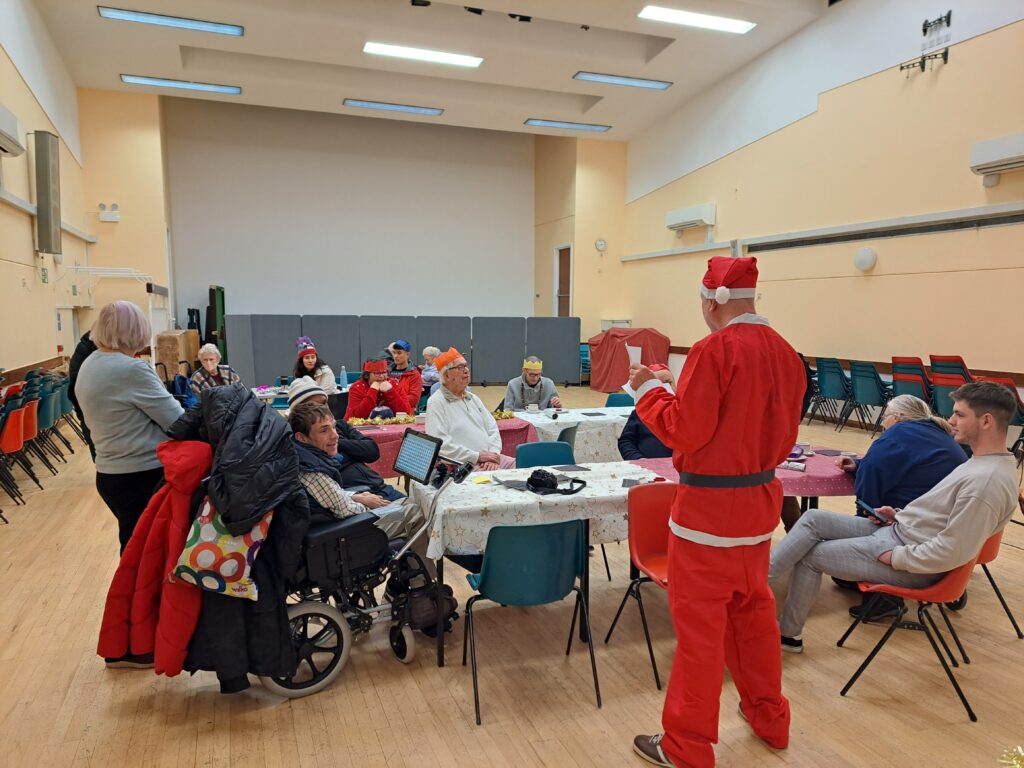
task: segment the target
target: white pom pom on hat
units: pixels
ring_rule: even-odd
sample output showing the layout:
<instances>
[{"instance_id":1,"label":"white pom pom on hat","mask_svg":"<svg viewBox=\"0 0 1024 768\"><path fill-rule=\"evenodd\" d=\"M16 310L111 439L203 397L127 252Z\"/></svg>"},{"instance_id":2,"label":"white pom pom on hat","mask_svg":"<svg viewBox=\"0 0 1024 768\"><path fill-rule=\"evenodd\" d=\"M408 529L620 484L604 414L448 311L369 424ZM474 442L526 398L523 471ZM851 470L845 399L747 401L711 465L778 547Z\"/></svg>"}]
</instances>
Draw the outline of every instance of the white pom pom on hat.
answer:
<instances>
[{"instance_id":1,"label":"white pom pom on hat","mask_svg":"<svg viewBox=\"0 0 1024 768\"><path fill-rule=\"evenodd\" d=\"M714 299L719 304L725 304L731 299L731 292L729 288L725 286L719 286L715 291Z\"/></svg>"}]
</instances>

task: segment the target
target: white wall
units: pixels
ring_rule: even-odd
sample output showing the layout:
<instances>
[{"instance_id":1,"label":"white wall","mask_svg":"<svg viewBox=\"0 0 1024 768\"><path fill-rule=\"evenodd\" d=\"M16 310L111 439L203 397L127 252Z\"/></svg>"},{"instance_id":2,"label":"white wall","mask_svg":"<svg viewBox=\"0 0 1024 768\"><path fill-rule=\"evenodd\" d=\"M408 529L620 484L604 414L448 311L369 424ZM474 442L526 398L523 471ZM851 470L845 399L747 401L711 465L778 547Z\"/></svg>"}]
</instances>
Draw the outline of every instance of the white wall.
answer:
<instances>
[{"instance_id":1,"label":"white wall","mask_svg":"<svg viewBox=\"0 0 1024 768\"><path fill-rule=\"evenodd\" d=\"M0 0L0 44L8 55L67 146L78 161L82 162L81 144L79 131L76 87L37 9L30 0ZM31 131L35 126L22 125L23 131ZM0 94L0 104L4 95Z\"/></svg>"},{"instance_id":2,"label":"white wall","mask_svg":"<svg viewBox=\"0 0 1024 768\"><path fill-rule=\"evenodd\" d=\"M533 137L527 135L165 97L163 101L177 317L186 318L185 307L206 307L209 284L225 286L228 313L460 315L531 315L533 304Z\"/></svg>"},{"instance_id":3,"label":"white wall","mask_svg":"<svg viewBox=\"0 0 1024 768\"><path fill-rule=\"evenodd\" d=\"M1024 0L951 0L937 5L933 0L846 0L829 9L824 16L762 56L697 96L629 142L627 200L631 202L658 188L816 111L820 93L919 57L924 50L938 50L1024 18ZM922 22L945 14L952 9L952 24L922 36ZM918 71L910 76L935 76ZM955 55L946 66L956 67ZM892 77L906 76L894 69ZM950 105L951 116L957 105Z\"/></svg>"}]
</instances>

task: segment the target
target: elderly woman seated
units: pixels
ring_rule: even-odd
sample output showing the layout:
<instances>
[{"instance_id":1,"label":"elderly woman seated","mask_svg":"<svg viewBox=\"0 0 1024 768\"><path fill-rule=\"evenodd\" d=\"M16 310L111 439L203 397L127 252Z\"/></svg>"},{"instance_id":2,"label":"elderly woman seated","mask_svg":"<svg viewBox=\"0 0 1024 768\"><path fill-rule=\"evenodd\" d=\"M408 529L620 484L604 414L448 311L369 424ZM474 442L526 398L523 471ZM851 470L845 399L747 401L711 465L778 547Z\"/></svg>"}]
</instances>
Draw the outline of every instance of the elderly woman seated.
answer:
<instances>
[{"instance_id":1,"label":"elderly woman seated","mask_svg":"<svg viewBox=\"0 0 1024 768\"><path fill-rule=\"evenodd\" d=\"M422 351L422 355L424 363L421 369L422 383L424 390L428 390L434 384L439 382L439 377L437 369L434 363L435 358L442 353L436 346L427 346Z\"/></svg>"},{"instance_id":2,"label":"elderly woman seated","mask_svg":"<svg viewBox=\"0 0 1024 768\"><path fill-rule=\"evenodd\" d=\"M535 405L541 409L561 407L561 401L554 383L551 379L542 376L543 363L537 356L528 356L523 362L522 375L509 381L503 403L504 408L512 410L525 410L528 406Z\"/></svg>"},{"instance_id":3,"label":"elderly woman seated","mask_svg":"<svg viewBox=\"0 0 1024 768\"><path fill-rule=\"evenodd\" d=\"M201 367L193 373L190 382L191 388L198 398L202 391L213 387L241 383L240 377L229 365L221 364L221 353L216 345L208 343L202 346L197 354Z\"/></svg>"},{"instance_id":4,"label":"elderly woman seated","mask_svg":"<svg viewBox=\"0 0 1024 768\"><path fill-rule=\"evenodd\" d=\"M348 403L344 418L368 418L380 416L393 416L399 413L411 414L414 409L409 403L404 390L399 385L397 380L389 378L387 359L369 359L364 362L362 377L350 385Z\"/></svg>"},{"instance_id":5,"label":"elderly woman seated","mask_svg":"<svg viewBox=\"0 0 1024 768\"><path fill-rule=\"evenodd\" d=\"M459 462L474 464L478 470L490 470L515 467L515 459L501 454L502 441L495 419L478 397L467 390L470 379L470 370L465 358L452 346L434 360L440 376L441 387L428 399L425 432L442 440L441 456Z\"/></svg>"}]
</instances>

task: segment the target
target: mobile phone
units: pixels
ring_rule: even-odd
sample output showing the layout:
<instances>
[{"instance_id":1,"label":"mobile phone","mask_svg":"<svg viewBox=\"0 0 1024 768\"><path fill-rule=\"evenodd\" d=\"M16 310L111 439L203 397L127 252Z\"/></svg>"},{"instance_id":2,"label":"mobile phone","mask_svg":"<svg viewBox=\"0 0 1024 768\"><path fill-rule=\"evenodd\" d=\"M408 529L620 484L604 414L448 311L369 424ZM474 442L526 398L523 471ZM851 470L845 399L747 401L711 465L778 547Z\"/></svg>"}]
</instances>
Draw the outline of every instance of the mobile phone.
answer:
<instances>
[{"instance_id":1,"label":"mobile phone","mask_svg":"<svg viewBox=\"0 0 1024 768\"><path fill-rule=\"evenodd\" d=\"M861 500L857 498L856 503L857 507L863 511L868 515L886 525L890 523L890 520L879 513L872 507Z\"/></svg>"}]
</instances>

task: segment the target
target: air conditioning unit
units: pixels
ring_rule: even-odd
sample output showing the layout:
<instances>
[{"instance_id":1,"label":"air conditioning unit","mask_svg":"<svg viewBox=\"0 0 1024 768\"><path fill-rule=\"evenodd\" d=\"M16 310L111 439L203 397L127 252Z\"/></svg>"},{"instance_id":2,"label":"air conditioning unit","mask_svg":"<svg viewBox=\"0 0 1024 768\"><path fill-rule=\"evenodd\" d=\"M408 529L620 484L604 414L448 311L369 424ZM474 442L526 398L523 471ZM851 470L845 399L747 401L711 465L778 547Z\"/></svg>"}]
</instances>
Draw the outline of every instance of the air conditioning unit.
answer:
<instances>
[{"instance_id":1,"label":"air conditioning unit","mask_svg":"<svg viewBox=\"0 0 1024 768\"><path fill-rule=\"evenodd\" d=\"M21 129L16 116L2 105L0 105L0 157L15 157L24 153L25 147L21 142Z\"/></svg>"},{"instance_id":2,"label":"air conditioning unit","mask_svg":"<svg viewBox=\"0 0 1024 768\"><path fill-rule=\"evenodd\" d=\"M704 226L714 226L716 219L716 204L708 203L670 211L666 215L665 224L668 229L677 232L692 228Z\"/></svg>"},{"instance_id":3,"label":"air conditioning unit","mask_svg":"<svg viewBox=\"0 0 1024 768\"><path fill-rule=\"evenodd\" d=\"M975 143L971 146L970 160L972 172L978 175L993 176L1013 170L1024 169L1024 133L1020 133Z\"/></svg>"}]
</instances>

